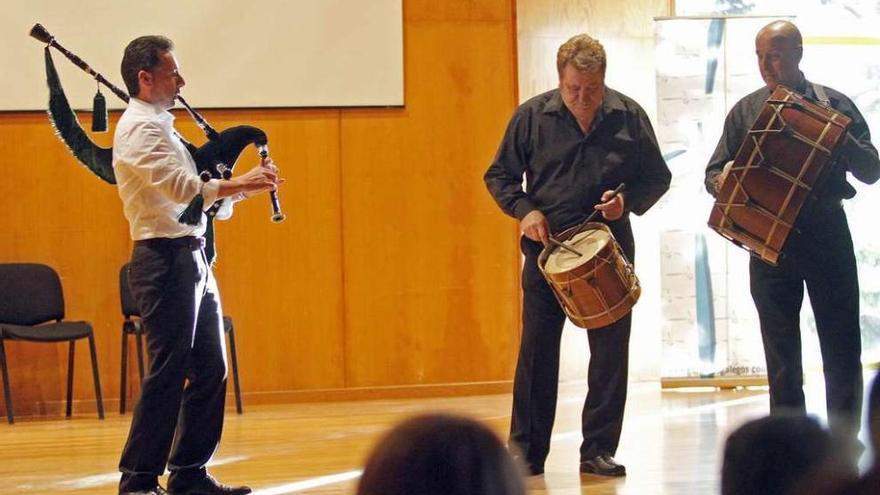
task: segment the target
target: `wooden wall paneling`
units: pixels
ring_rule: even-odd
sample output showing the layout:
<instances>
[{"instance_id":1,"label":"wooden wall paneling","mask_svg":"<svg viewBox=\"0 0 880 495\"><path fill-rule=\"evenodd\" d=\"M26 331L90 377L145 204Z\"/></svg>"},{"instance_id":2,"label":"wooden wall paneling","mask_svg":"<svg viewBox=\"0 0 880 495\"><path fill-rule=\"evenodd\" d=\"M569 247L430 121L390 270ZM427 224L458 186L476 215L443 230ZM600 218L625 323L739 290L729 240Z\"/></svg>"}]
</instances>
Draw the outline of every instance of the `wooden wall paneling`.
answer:
<instances>
[{"instance_id":1,"label":"wooden wall paneling","mask_svg":"<svg viewBox=\"0 0 880 495\"><path fill-rule=\"evenodd\" d=\"M512 20L493 22L432 22L406 23L406 109L344 111L342 123L343 211L344 218L347 382L352 387L398 384L454 383L487 380L510 380L516 352L519 305L515 224L501 214L483 186L482 177L515 105Z\"/></svg>"},{"instance_id":2,"label":"wooden wall paneling","mask_svg":"<svg viewBox=\"0 0 880 495\"><path fill-rule=\"evenodd\" d=\"M512 0L459 0L452 2L439 2L435 0L404 0L404 17L406 22L421 21L460 22L468 23L485 21L498 22L510 22L514 9Z\"/></svg>"},{"instance_id":3,"label":"wooden wall paneling","mask_svg":"<svg viewBox=\"0 0 880 495\"><path fill-rule=\"evenodd\" d=\"M536 36L557 36L561 34L569 36L585 32L598 38L607 37L636 37L653 36L653 17L663 15L671 15L669 0L625 0L617 2L611 2L599 0L561 0L550 2L539 0L517 0L517 18L520 37L520 42Z\"/></svg>"},{"instance_id":4,"label":"wooden wall paneling","mask_svg":"<svg viewBox=\"0 0 880 495\"><path fill-rule=\"evenodd\" d=\"M6 114L0 121L0 151L6 162L6 175L0 187L4 207L0 211L0 231L4 232L0 262L39 262L52 266L60 275L64 291L67 320L89 320L94 327L104 394L118 388L118 336L119 306L115 282L119 261L127 257L130 243L115 188L101 181L78 163L56 137L44 114ZM65 390L67 350L65 345L22 343L12 343L7 346L16 414L57 414L62 410ZM75 399L85 404L86 410L94 410L94 396L87 344L78 342L75 373ZM98 141L106 142L107 136L97 136Z\"/></svg>"},{"instance_id":5,"label":"wooden wall paneling","mask_svg":"<svg viewBox=\"0 0 880 495\"><path fill-rule=\"evenodd\" d=\"M608 70L606 81L610 86L634 98L643 105L651 117L655 114L653 17L671 14L671 9L668 0L626 0L622 2L583 1L565 0L558 2L546 2L539 0L517 0L517 14L520 74L519 87L521 101L559 85L555 64L556 53L560 45L575 34L588 33L601 41L608 55Z\"/></svg>"},{"instance_id":6,"label":"wooden wall paneling","mask_svg":"<svg viewBox=\"0 0 880 495\"><path fill-rule=\"evenodd\" d=\"M242 381L245 391L250 394L289 390L343 387L342 258L340 220L339 110L279 110L268 112L249 112L235 115L237 120L217 119L225 127L244 122L262 128L270 138L270 155L280 168L286 181L277 193L288 219L283 223L271 224L268 193L239 203L231 221L217 223L219 259L216 272L221 289L225 312L235 320ZM249 147L239 160L240 173L257 163L257 156Z\"/></svg>"}]
</instances>

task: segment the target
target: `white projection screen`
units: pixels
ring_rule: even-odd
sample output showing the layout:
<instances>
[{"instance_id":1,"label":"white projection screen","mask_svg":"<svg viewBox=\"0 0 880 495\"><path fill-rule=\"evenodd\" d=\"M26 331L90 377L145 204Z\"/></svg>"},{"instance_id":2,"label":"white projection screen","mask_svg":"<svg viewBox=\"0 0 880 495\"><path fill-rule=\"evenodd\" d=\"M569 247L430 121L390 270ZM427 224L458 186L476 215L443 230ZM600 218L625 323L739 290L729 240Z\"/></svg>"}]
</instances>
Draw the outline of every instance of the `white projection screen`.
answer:
<instances>
[{"instance_id":1,"label":"white projection screen","mask_svg":"<svg viewBox=\"0 0 880 495\"><path fill-rule=\"evenodd\" d=\"M58 43L74 53L118 87L125 89L118 70L125 45L135 37L147 34L164 34L175 42L175 52L188 86L182 92L190 103L199 108L314 107L403 106L403 39L402 0L151 0L147 1L97 0L60 1L54 0L6 0L0 22L0 62L3 68L0 111L44 110L48 100L42 43L28 35L35 22L44 25ZM52 55L73 108L90 108L97 83L53 48ZM102 90L111 109L124 108L125 104L107 90Z\"/></svg>"}]
</instances>

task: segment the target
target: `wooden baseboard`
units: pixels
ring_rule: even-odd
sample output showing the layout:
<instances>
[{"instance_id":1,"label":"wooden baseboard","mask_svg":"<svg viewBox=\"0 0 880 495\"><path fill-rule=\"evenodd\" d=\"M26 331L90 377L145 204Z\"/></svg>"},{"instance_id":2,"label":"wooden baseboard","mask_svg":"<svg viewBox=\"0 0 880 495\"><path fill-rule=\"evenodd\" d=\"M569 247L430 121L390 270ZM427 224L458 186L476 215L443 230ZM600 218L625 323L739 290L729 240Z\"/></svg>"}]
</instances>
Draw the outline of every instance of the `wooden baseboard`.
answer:
<instances>
[{"instance_id":1,"label":"wooden baseboard","mask_svg":"<svg viewBox=\"0 0 880 495\"><path fill-rule=\"evenodd\" d=\"M665 389L678 388L703 387L714 387L722 389L734 389L740 387L768 386L768 381L766 375L750 375L748 376L712 377L667 377L661 378L661 388Z\"/></svg>"},{"instance_id":2,"label":"wooden baseboard","mask_svg":"<svg viewBox=\"0 0 880 495\"><path fill-rule=\"evenodd\" d=\"M243 406L246 413L248 405L370 400L420 398L503 394L512 392L513 381L430 384L349 388L281 391L242 393ZM15 417L54 417L63 418L66 405L64 400L43 402L32 404L16 404ZM97 406L94 398L82 398L73 401L73 415L80 416L97 415ZM119 414L119 398L105 398L103 402L106 416ZM227 395L227 410L234 410L235 404L230 385L230 391ZM137 397L127 400L127 413L130 414ZM5 408L0 408L0 413L5 416Z\"/></svg>"},{"instance_id":3,"label":"wooden baseboard","mask_svg":"<svg viewBox=\"0 0 880 495\"><path fill-rule=\"evenodd\" d=\"M513 381L493 381L487 382L453 383L350 388L303 390L250 393L244 394L243 399L244 404L277 404L307 402L343 401L420 398L479 395L490 395L508 393L512 392Z\"/></svg>"}]
</instances>

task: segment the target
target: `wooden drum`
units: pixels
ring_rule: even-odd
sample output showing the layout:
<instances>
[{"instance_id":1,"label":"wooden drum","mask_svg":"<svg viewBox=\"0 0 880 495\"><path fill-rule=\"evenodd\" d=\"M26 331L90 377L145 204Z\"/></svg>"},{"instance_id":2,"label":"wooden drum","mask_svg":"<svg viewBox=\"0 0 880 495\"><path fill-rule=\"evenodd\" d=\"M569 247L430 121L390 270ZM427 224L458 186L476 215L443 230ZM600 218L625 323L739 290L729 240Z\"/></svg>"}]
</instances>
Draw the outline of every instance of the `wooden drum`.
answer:
<instances>
[{"instance_id":1,"label":"wooden drum","mask_svg":"<svg viewBox=\"0 0 880 495\"><path fill-rule=\"evenodd\" d=\"M578 255L552 245L544 249L538 259L539 268L552 289L565 313L576 326L588 329L597 329L615 322L630 312L640 296L640 286L633 269L607 225L596 222L585 225L564 243L583 255Z\"/></svg>"},{"instance_id":2,"label":"wooden drum","mask_svg":"<svg viewBox=\"0 0 880 495\"><path fill-rule=\"evenodd\" d=\"M715 202L707 224L718 233L771 265L775 266L790 232L795 225L799 213L814 189L820 186L830 170L837 148L844 142L850 122L849 118L825 105L815 103L782 86L777 86L770 96L741 146L733 162L729 163L720 177Z\"/></svg>"}]
</instances>

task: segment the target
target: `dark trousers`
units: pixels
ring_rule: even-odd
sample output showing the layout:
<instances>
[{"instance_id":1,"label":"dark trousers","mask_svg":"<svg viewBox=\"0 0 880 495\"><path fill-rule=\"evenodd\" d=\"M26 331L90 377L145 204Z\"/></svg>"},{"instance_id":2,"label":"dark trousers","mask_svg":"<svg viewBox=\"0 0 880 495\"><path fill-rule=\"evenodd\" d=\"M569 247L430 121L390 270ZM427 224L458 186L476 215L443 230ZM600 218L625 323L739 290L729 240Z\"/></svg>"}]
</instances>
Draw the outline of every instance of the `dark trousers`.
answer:
<instances>
[{"instance_id":1,"label":"dark trousers","mask_svg":"<svg viewBox=\"0 0 880 495\"><path fill-rule=\"evenodd\" d=\"M525 257L522 278L524 296L521 342L514 382L513 405L509 443L519 450L527 464L542 468L549 451L557 400L561 334L565 319L565 314L537 266L537 259L542 248L541 244L522 237L521 247ZM623 420L627 391L628 367L628 347L631 324L631 313L613 324L599 329L586 330L591 354L588 372L588 390L582 414L583 442L580 449L581 461L601 454L615 454L619 443ZM621 226L612 226L612 231L628 258L633 261L635 252L631 228L627 223Z\"/></svg>"},{"instance_id":2,"label":"dark trousers","mask_svg":"<svg viewBox=\"0 0 880 495\"><path fill-rule=\"evenodd\" d=\"M823 363L828 416L832 432L853 439L859 430L862 394L861 343L859 316L859 287L852 241L844 210L838 207L801 226L801 233L793 233L786 244L784 254L776 268L754 258L750 262L750 279L751 293L758 311L769 380L771 414L805 414L800 324L800 313L806 284L815 319Z\"/></svg>"},{"instance_id":3,"label":"dark trousers","mask_svg":"<svg viewBox=\"0 0 880 495\"><path fill-rule=\"evenodd\" d=\"M152 488L168 466L173 476L196 477L204 475L204 467L217 448L222 432L226 384L226 352L222 326L221 306L216 284L198 238L158 239L135 242L130 268L130 286L141 313L145 328L151 367L142 384L140 399L135 409L128 438L122 453L119 466L122 473L119 491L134 491Z\"/></svg>"}]
</instances>

